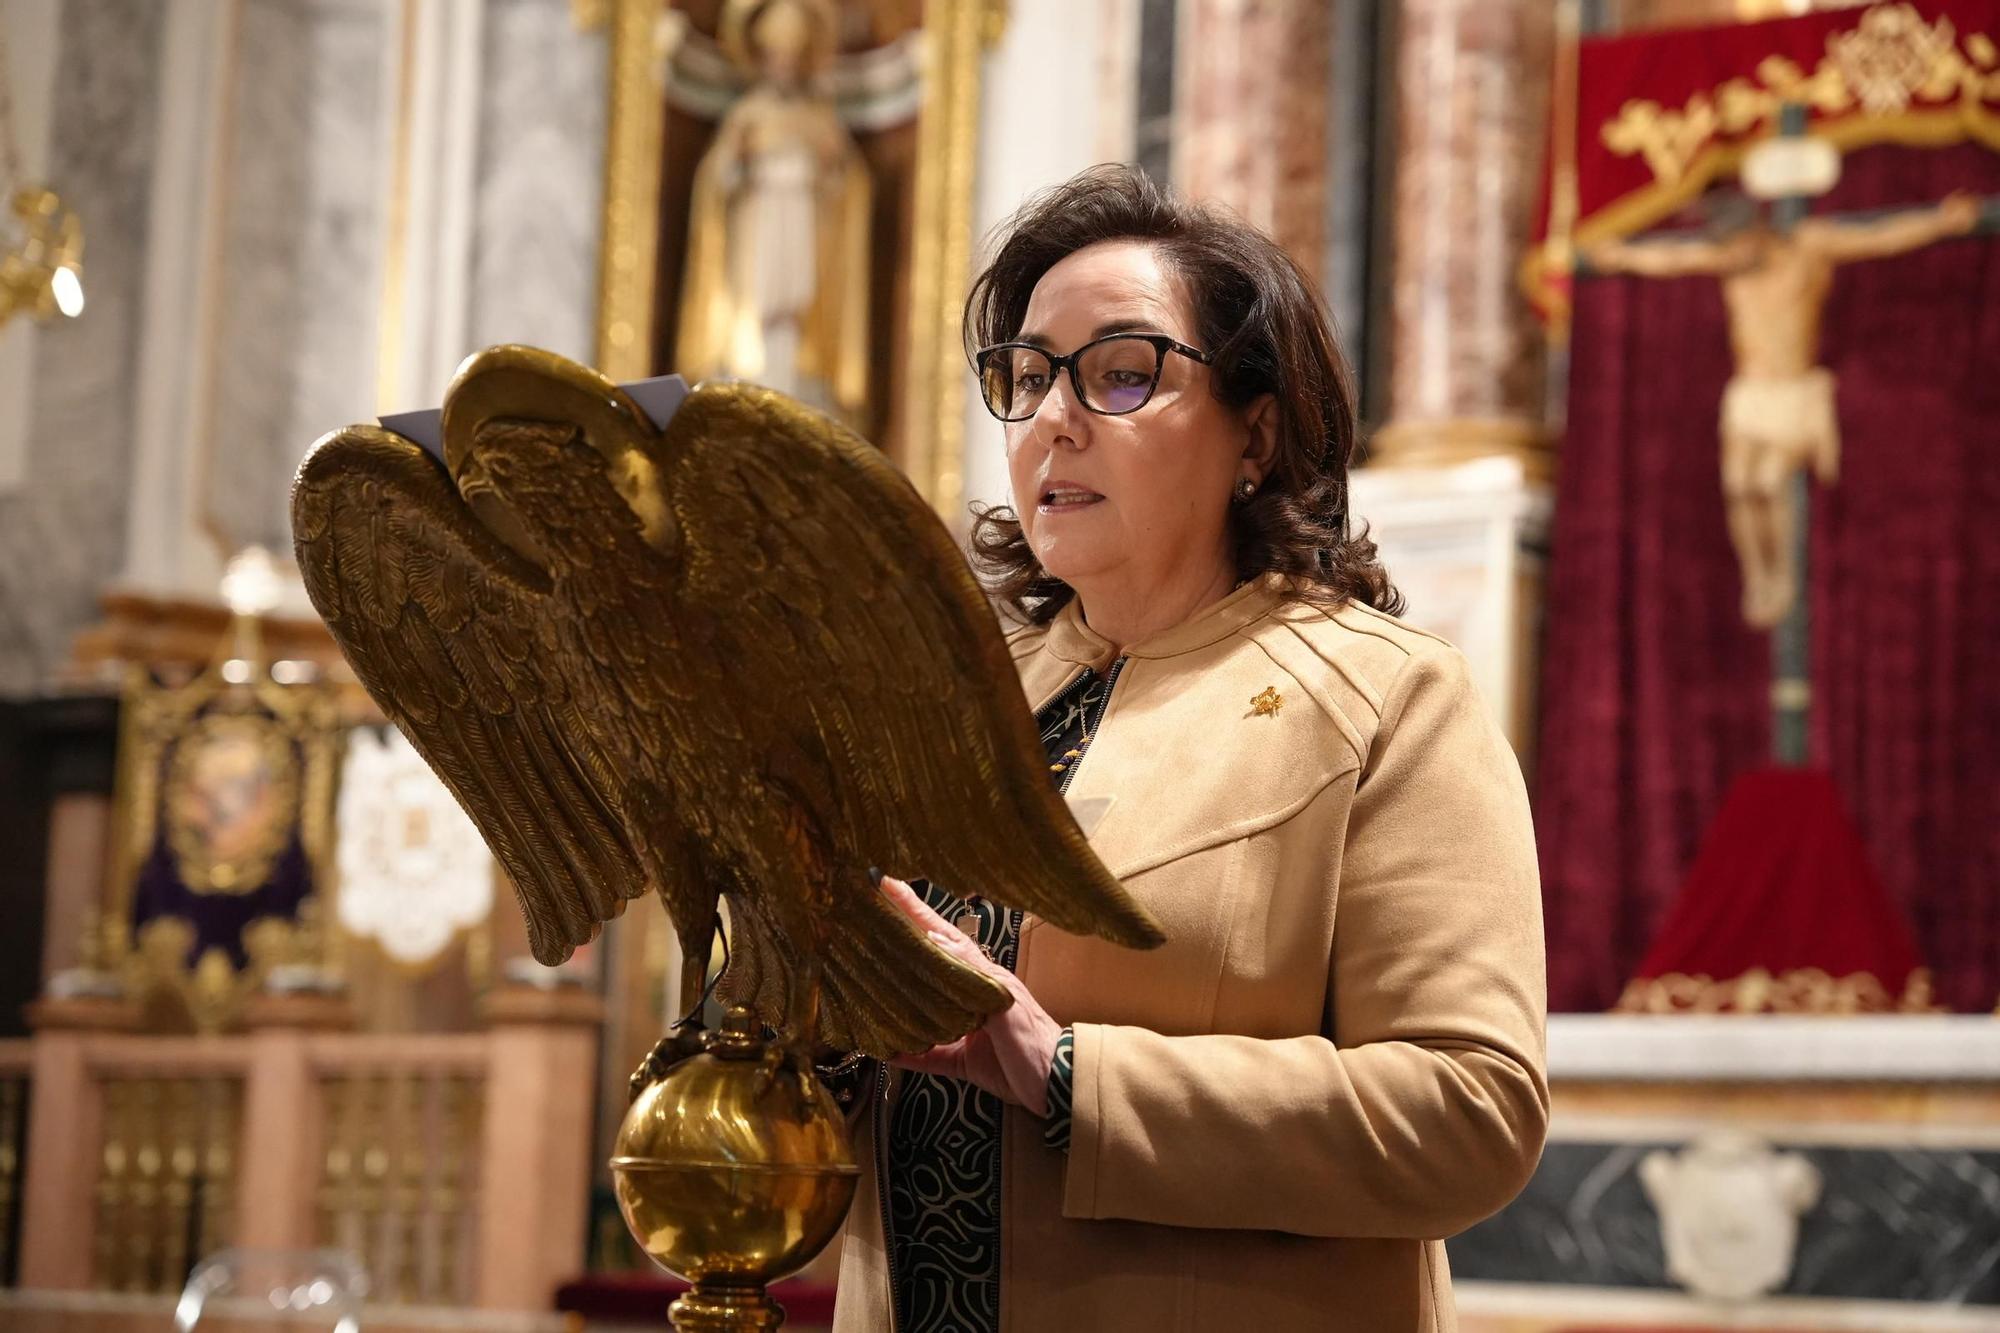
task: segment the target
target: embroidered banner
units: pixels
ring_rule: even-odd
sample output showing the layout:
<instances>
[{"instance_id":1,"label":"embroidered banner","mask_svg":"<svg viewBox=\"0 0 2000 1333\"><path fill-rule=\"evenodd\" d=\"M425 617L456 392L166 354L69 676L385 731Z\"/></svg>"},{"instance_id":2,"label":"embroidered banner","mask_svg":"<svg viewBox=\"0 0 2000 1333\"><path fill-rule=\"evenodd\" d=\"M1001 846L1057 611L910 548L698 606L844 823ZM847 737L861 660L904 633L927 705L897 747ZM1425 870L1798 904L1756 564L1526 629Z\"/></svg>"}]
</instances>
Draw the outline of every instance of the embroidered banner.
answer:
<instances>
[{"instance_id":1,"label":"embroidered banner","mask_svg":"<svg viewBox=\"0 0 2000 1333\"><path fill-rule=\"evenodd\" d=\"M1897 0L1767 22L1596 38L1578 42L1572 67L1559 72L1540 225L1522 274L1531 298L1546 316L1559 319L1567 313L1570 272L1577 247L1647 229L1738 171L1749 148L1776 132L1781 108L1791 103L1805 107L1808 133L1845 151L1880 142L1932 148L1971 141L2000 151L2000 0Z\"/></svg>"}]
</instances>

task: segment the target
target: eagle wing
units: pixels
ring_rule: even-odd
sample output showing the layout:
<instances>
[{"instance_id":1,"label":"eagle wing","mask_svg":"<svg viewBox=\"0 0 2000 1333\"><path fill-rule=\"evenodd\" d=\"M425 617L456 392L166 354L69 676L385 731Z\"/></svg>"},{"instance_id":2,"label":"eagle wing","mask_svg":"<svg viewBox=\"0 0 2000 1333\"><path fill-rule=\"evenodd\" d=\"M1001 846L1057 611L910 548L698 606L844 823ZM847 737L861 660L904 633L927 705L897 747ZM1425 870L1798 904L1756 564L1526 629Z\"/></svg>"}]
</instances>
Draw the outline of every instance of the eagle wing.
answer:
<instances>
[{"instance_id":1,"label":"eagle wing","mask_svg":"<svg viewBox=\"0 0 2000 1333\"><path fill-rule=\"evenodd\" d=\"M678 617L710 616L700 636L738 667L727 676L752 754L795 755L824 782L779 773L807 805L828 804L815 825L831 844L832 916L844 935L821 961L826 1037L874 1051L905 1049L961 1034L994 1006L969 995L955 1005L942 953L895 948L894 914L860 871L871 864L1026 910L1065 930L1142 948L1162 942L1161 930L1100 863L1051 781L1047 759L994 616L947 530L879 450L819 413L771 391L740 384L705 384L694 391L666 428L664 486L679 525L685 569L673 589ZM733 935L762 1012L784 1011L805 953L778 913L753 912L758 928ZM885 1009L881 997L902 993L922 1003Z\"/></svg>"},{"instance_id":2,"label":"eagle wing","mask_svg":"<svg viewBox=\"0 0 2000 1333\"><path fill-rule=\"evenodd\" d=\"M551 578L480 524L438 464L411 442L379 428L357 425L322 438L303 462L291 495L295 550L308 594L365 687L429 763L474 821L515 886L535 957L546 964L561 962L654 879L626 829L624 788L582 705L586 697L550 646Z\"/></svg>"},{"instance_id":3,"label":"eagle wing","mask_svg":"<svg viewBox=\"0 0 2000 1333\"><path fill-rule=\"evenodd\" d=\"M555 963L648 886L658 887L684 943L704 950L717 890L730 895L733 986L773 1022L800 1016L799 998L818 992L825 1039L880 1055L958 1037L1008 1001L1003 988L934 948L875 890L864 869L877 865L1028 910L1061 928L1141 947L1160 942L1160 930L1099 863L1056 791L997 625L949 533L878 450L819 414L775 393L735 384L698 387L661 434L609 380L551 354L504 346L476 355L453 382L442 419L450 476L410 442L361 426L324 439L303 464L292 502L298 556L310 594L366 686L453 790L514 880L537 958Z\"/></svg>"}]
</instances>

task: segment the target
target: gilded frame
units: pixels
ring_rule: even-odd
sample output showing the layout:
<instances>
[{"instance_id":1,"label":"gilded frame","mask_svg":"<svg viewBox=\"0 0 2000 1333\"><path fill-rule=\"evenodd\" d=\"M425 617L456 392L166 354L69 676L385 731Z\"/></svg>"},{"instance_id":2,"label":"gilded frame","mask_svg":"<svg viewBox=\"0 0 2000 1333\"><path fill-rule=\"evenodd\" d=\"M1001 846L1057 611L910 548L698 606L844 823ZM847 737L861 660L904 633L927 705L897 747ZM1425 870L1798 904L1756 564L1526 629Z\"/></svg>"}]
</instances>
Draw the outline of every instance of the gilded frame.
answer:
<instances>
[{"instance_id":1,"label":"gilded frame","mask_svg":"<svg viewBox=\"0 0 2000 1333\"><path fill-rule=\"evenodd\" d=\"M244 997L261 977L261 966L306 946L324 955L310 962L335 963L331 934L297 922L261 917L244 930L253 965L241 975L214 951L189 965L183 958L192 937L178 918L157 918L133 940L131 922L139 867L158 835L173 833L162 825L162 803L173 794L164 789L183 775L165 772L165 758L213 706L220 717L244 719L297 755L283 781L283 800L296 810L296 825L313 880L313 902L337 892L333 876L333 808L343 736L335 691L319 686L285 686L260 676L241 683L225 681L217 664L183 686L158 686L141 666L128 669L123 687L114 800L110 877L93 948L135 995L166 989L180 994L200 1031L216 1031L233 1023ZM241 891L221 883L208 891Z\"/></svg>"},{"instance_id":2,"label":"gilded frame","mask_svg":"<svg viewBox=\"0 0 2000 1333\"><path fill-rule=\"evenodd\" d=\"M900 411L910 427L897 462L934 510L955 526L962 506L966 371L960 353L960 317L970 278L982 54L1005 30L1006 0L931 0L924 29L927 90L918 135L908 340L914 358ZM578 21L609 23L607 128L599 268L596 359L601 372L621 382L652 374L648 331L653 327L663 126L660 111L665 94L659 45L668 0L578 0Z\"/></svg>"}]
</instances>

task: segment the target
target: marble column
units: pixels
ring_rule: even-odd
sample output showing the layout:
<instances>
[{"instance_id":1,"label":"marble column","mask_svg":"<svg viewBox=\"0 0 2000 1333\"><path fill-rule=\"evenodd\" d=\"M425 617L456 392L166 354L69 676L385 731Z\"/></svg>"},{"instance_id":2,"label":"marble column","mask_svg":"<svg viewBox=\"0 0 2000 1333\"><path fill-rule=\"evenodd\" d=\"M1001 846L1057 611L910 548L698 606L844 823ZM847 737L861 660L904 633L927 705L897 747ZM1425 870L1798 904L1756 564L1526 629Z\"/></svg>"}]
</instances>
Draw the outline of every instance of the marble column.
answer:
<instances>
[{"instance_id":1,"label":"marble column","mask_svg":"<svg viewBox=\"0 0 2000 1333\"><path fill-rule=\"evenodd\" d=\"M480 1159L475 1305L486 1309L545 1310L555 1288L575 1274L585 1262L593 1160L592 1088L604 1008L599 996L576 989L541 990L518 986L496 988L485 1003L489 1050Z\"/></svg>"},{"instance_id":2,"label":"marble column","mask_svg":"<svg viewBox=\"0 0 2000 1333\"><path fill-rule=\"evenodd\" d=\"M1324 257L1325 183L1333 17L1331 6L1282 0L1182 0L1179 22L1172 170L1173 183L1189 196L1219 200L1271 235L1316 279Z\"/></svg>"},{"instance_id":3,"label":"marble column","mask_svg":"<svg viewBox=\"0 0 2000 1333\"><path fill-rule=\"evenodd\" d=\"M1533 460L1543 452L1540 422L1541 379L1540 336L1516 280L1516 267L1529 241L1539 177L1553 49L1554 7L1546 0L1408 0L1401 6L1396 79L1397 152L1394 215L1389 423L1375 435L1372 453L1380 463L1432 464L1499 455Z\"/></svg>"}]
</instances>

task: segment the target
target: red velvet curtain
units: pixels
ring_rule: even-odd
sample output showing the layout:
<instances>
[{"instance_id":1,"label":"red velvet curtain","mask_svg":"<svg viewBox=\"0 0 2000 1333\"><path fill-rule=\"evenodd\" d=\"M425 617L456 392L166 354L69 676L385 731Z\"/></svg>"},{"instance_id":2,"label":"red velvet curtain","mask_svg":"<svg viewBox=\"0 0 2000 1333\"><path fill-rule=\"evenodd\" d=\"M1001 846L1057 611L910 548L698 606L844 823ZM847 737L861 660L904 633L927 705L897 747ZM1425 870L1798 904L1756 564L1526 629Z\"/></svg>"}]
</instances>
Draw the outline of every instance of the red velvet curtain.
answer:
<instances>
[{"instance_id":1,"label":"red velvet curtain","mask_svg":"<svg viewBox=\"0 0 2000 1333\"><path fill-rule=\"evenodd\" d=\"M1726 531L1718 475L1717 405L1732 366L1723 307L1715 280L1618 278L1579 283L1572 329L1569 407L1551 555L1536 798L1549 935L1551 1007L1566 1011L1606 1009L1635 969L1732 777L1768 756L1768 641L1740 623L1738 574ZM1910 917L1945 1004L1991 1010L2000 991L2000 238L1955 239L1903 257L1862 262L1840 271L1824 319L1823 361L1837 372L1844 448L1841 484L1814 492L1810 596L1815 707L1812 755L1839 783L1889 890ZM2000 196L2000 156L1971 146L1937 150L1875 147L1848 156L1841 183L1816 212L1930 204L1955 188Z\"/></svg>"}]
</instances>

